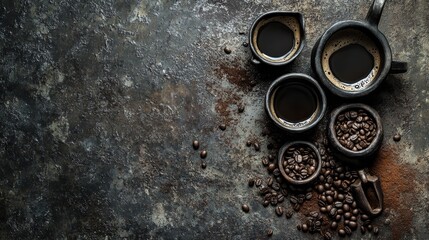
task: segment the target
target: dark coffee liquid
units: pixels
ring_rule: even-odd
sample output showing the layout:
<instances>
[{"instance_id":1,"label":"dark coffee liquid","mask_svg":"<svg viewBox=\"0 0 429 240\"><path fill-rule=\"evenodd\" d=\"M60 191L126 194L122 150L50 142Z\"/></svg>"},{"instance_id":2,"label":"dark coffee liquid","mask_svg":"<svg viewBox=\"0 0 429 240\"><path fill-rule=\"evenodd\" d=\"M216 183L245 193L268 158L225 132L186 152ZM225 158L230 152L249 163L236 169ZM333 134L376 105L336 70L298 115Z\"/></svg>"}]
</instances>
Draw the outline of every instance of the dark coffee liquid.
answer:
<instances>
[{"instance_id":1,"label":"dark coffee liquid","mask_svg":"<svg viewBox=\"0 0 429 240\"><path fill-rule=\"evenodd\" d=\"M359 81L367 77L370 73L374 67L374 59L372 55L362 46L358 44L351 44L340 49L333 53L329 60L329 64L332 72L339 80L345 83L354 83Z\"/></svg>"},{"instance_id":2,"label":"dark coffee liquid","mask_svg":"<svg viewBox=\"0 0 429 240\"><path fill-rule=\"evenodd\" d=\"M258 34L257 39L257 45L260 51L265 54L271 57L281 57L289 53L292 49L294 45L295 40L293 31L285 25L279 22L270 22L261 28Z\"/></svg>"},{"instance_id":3,"label":"dark coffee liquid","mask_svg":"<svg viewBox=\"0 0 429 240\"><path fill-rule=\"evenodd\" d=\"M310 118L317 108L317 99L314 93L300 84L290 84L283 86L279 87L275 93L274 98L273 104L274 110L278 118L282 119L285 121L294 123L301 122Z\"/></svg>"}]
</instances>

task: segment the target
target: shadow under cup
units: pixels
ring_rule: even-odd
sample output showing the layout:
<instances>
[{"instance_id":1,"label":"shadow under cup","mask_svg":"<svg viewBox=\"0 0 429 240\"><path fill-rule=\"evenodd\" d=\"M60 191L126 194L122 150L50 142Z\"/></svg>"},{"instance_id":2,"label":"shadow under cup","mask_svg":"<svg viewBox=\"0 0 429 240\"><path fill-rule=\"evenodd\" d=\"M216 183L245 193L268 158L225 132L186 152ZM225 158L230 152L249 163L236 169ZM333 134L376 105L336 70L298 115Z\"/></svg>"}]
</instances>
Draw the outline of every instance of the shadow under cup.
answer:
<instances>
[{"instance_id":1,"label":"shadow under cup","mask_svg":"<svg viewBox=\"0 0 429 240\"><path fill-rule=\"evenodd\" d=\"M286 131L292 133L300 133L308 130L314 127L322 118L326 109L326 97L321 87L314 79L307 75L295 73L293 74L287 74L274 81L267 92L265 102L267 113L277 126Z\"/></svg>"}]
</instances>

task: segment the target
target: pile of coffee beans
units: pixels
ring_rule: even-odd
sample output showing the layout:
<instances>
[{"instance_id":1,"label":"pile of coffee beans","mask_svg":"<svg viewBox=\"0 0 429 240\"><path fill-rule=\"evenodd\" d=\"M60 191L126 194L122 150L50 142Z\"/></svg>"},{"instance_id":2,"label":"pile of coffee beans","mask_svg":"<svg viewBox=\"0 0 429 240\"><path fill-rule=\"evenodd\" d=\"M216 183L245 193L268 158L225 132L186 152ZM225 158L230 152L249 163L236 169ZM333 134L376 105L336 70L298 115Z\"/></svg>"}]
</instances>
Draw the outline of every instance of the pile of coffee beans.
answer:
<instances>
[{"instance_id":1,"label":"pile of coffee beans","mask_svg":"<svg viewBox=\"0 0 429 240\"><path fill-rule=\"evenodd\" d=\"M322 162L320 174L318 178L311 186L304 188L297 188L287 183L281 174L278 166L275 162L276 158L272 155L262 158L262 164L267 170L269 176L265 178L258 177L249 179L248 185L251 187L256 186L262 199L261 203L265 207L272 205L274 214L278 217L285 216L287 220L293 216L294 212L307 211L302 213L307 216L296 228L302 232L315 233L319 233L325 239L331 239L336 234L341 237L349 236L359 228L362 233L371 232L378 235L379 229L372 225L371 219L367 215L362 213L357 204L351 192L350 185L359 178L358 173L343 165L335 159L329 147L326 138L321 142L315 143L320 154ZM311 155L311 149L296 147L286 152L286 159L292 159L297 162L299 156L303 159L303 155ZM317 207L310 209L306 208L302 208L306 201L317 201ZM289 197L289 201L285 200Z\"/></svg>"},{"instance_id":2,"label":"pile of coffee beans","mask_svg":"<svg viewBox=\"0 0 429 240\"><path fill-rule=\"evenodd\" d=\"M339 114L335 122L335 128L336 136L341 145L350 150L355 151L360 151L367 148L375 138L377 134L377 126L374 120L370 114L363 109L355 109L357 110L352 110Z\"/></svg>"},{"instance_id":3,"label":"pile of coffee beans","mask_svg":"<svg viewBox=\"0 0 429 240\"><path fill-rule=\"evenodd\" d=\"M282 163L285 173L291 178L295 180L304 180L308 178L316 171L318 162L316 154L311 148L307 146L302 145L300 146L293 146L288 148L285 152Z\"/></svg>"}]
</instances>

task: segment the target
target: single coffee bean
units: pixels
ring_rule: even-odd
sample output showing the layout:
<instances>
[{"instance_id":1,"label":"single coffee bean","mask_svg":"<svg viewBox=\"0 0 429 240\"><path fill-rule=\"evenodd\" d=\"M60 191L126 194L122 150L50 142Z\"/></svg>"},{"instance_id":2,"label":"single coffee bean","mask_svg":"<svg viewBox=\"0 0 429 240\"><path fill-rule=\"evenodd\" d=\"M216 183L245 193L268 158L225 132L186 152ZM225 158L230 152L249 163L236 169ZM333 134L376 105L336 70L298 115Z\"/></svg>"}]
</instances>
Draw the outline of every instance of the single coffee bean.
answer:
<instances>
[{"instance_id":1,"label":"single coffee bean","mask_svg":"<svg viewBox=\"0 0 429 240\"><path fill-rule=\"evenodd\" d=\"M284 209L283 211L283 207L278 206L277 208L276 206L275 213L278 215L276 216L280 216L279 217L283 215Z\"/></svg>"},{"instance_id":2,"label":"single coffee bean","mask_svg":"<svg viewBox=\"0 0 429 240\"><path fill-rule=\"evenodd\" d=\"M378 235L379 231L379 229L376 225L373 229L373 233L376 235Z\"/></svg>"},{"instance_id":3,"label":"single coffee bean","mask_svg":"<svg viewBox=\"0 0 429 240\"><path fill-rule=\"evenodd\" d=\"M271 201L265 200L262 205L265 207L269 206L270 202Z\"/></svg>"},{"instance_id":4,"label":"single coffee bean","mask_svg":"<svg viewBox=\"0 0 429 240\"><path fill-rule=\"evenodd\" d=\"M276 165L274 163L270 163L272 164L269 164L268 169L270 172L274 171L275 168L276 170Z\"/></svg>"},{"instance_id":5,"label":"single coffee bean","mask_svg":"<svg viewBox=\"0 0 429 240\"><path fill-rule=\"evenodd\" d=\"M349 226L345 226L344 229L347 235L351 235L352 233L352 231Z\"/></svg>"},{"instance_id":6,"label":"single coffee bean","mask_svg":"<svg viewBox=\"0 0 429 240\"><path fill-rule=\"evenodd\" d=\"M357 227L357 223L353 221L350 221L348 225L352 230L355 230Z\"/></svg>"},{"instance_id":7,"label":"single coffee bean","mask_svg":"<svg viewBox=\"0 0 429 240\"><path fill-rule=\"evenodd\" d=\"M301 231L302 228L300 224L297 225L297 230Z\"/></svg>"},{"instance_id":8,"label":"single coffee bean","mask_svg":"<svg viewBox=\"0 0 429 240\"><path fill-rule=\"evenodd\" d=\"M262 179L258 178L259 179L256 179L255 183L256 187L258 187L262 185Z\"/></svg>"},{"instance_id":9,"label":"single coffee bean","mask_svg":"<svg viewBox=\"0 0 429 240\"><path fill-rule=\"evenodd\" d=\"M285 214L287 219L289 219L293 216L293 212L289 210L288 211L287 210Z\"/></svg>"},{"instance_id":10,"label":"single coffee bean","mask_svg":"<svg viewBox=\"0 0 429 240\"><path fill-rule=\"evenodd\" d=\"M244 42L242 43L243 47L248 47L248 43L246 42Z\"/></svg>"},{"instance_id":11,"label":"single coffee bean","mask_svg":"<svg viewBox=\"0 0 429 240\"><path fill-rule=\"evenodd\" d=\"M369 216L365 214L362 214L361 216L361 220L364 221L368 220L369 218Z\"/></svg>"},{"instance_id":12,"label":"single coffee bean","mask_svg":"<svg viewBox=\"0 0 429 240\"><path fill-rule=\"evenodd\" d=\"M334 222L331 222L330 228L333 230L336 230L338 226L338 223L336 221L332 221Z\"/></svg>"},{"instance_id":13,"label":"single coffee bean","mask_svg":"<svg viewBox=\"0 0 429 240\"><path fill-rule=\"evenodd\" d=\"M249 147L253 144L252 143L251 141L247 141L246 144L247 147Z\"/></svg>"},{"instance_id":14,"label":"single coffee bean","mask_svg":"<svg viewBox=\"0 0 429 240\"><path fill-rule=\"evenodd\" d=\"M345 230L344 229L340 229L339 228L338 233L340 237L344 237L346 234Z\"/></svg>"},{"instance_id":15,"label":"single coffee bean","mask_svg":"<svg viewBox=\"0 0 429 240\"><path fill-rule=\"evenodd\" d=\"M359 209L355 208L357 209L353 209L352 214L356 216L357 215L359 214Z\"/></svg>"},{"instance_id":16,"label":"single coffee bean","mask_svg":"<svg viewBox=\"0 0 429 240\"><path fill-rule=\"evenodd\" d=\"M363 226L361 226L360 229L362 234L365 234L366 230L367 229Z\"/></svg>"},{"instance_id":17,"label":"single coffee bean","mask_svg":"<svg viewBox=\"0 0 429 240\"><path fill-rule=\"evenodd\" d=\"M323 236L325 240L331 240L332 238L332 234L328 231L324 233Z\"/></svg>"},{"instance_id":18,"label":"single coffee bean","mask_svg":"<svg viewBox=\"0 0 429 240\"><path fill-rule=\"evenodd\" d=\"M207 152L208 151L204 150L200 152L200 156L203 160L204 159L207 157Z\"/></svg>"},{"instance_id":19,"label":"single coffee bean","mask_svg":"<svg viewBox=\"0 0 429 240\"><path fill-rule=\"evenodd\" d=\"M310 200L312 198L313 194L310 192L306 194L305 197L306 200Z\"/></svg>"},{"instance_id":20,"label":"single coffee bean","mask_svg":"<svg viewBox=\"0 0 429 240\"><path fill-rule=\"evenodd\" d=\"M219 129L223 131L226 130L226 125L224 124L220 124L219 127Z\"/></svg>"},{"instance_id":21,"label":"single coffee bean","mask_svg":"<svg viewBox=\"0 0 429 240\"><path fill-rule=\"evenodd\" d=\"M373 230L373 226L370 224L369 224L366 226L369 231L372 231Z\"/></svg>"},{"instance_id":22,"label":"single coffee bean","mask_svg":"<svg viewBox=\"0 0 429 240\"><path fill-rule=\"evenodd\" d=\"M344 215L345 220L346 219L350 219L352 215L351 214L350 212L346 212Z\"/></svg>"},{"instance_id":23,"label":"single coffee bean","mask_svg":"<svg viewBox=\"0 0 429 240\"><path fill-rule=\"evenodd\" d=\"M202 162L201 164L201 168L204 169L206 169L207 165L206 162Z\"/></svg>"},{"instance_id":24,"label":"single coffee bean","mask_svg":"<svg viewBox=\"0 0 429 240\"><path fill-rule=\"evenodd\" d=\"M238 107L238 111L239 113L243 113L245 109L244 105L239 105Z\"/></svg>"},{"instance_id":25,"label":"single coffee bean","mask_svg":"<svg viewBox=\"0 0 429 240\"><path fill-rule=\"evenodd\" d=\"M269 162L267 158L263 157L265 158L262 158L262 162L263 166L268 166Z\"/></svg>"},{"instance_id":26,"label":"single coffee bean","mask_svg":"<svg viewBox=\"0 0 429 240\"><path fill-rule=\"evenodd\" d=\"M273 230L272 229L268 229L267 234L268 237L271 237L273 234Z\"/></svg>"},{"instance_id":27,"label":"single coffee bean","mask_svg":"<svg viewBox=\"0 0 429 240\"><path fill-rule=\"evenodd\" d=\"M226 47L225 46L224 51L226 54L231 54L232 50L230 48Z\"/></svg>"},{"instance_id":28,"label":"single coffee bean","mask_svg":"<svg viewBox=\"0 0 429 240\"><path fill-rule=\"evenodd\" d=\"M248 181L248 185L249 187L253 187L255 183L255 180L252 178L251 177Z\"/></svg>"},{"instance_id":29,"label":"single coffee bean","mask_svg":"<svg viewBox=\"0 0 429 240\"><path fill-rule=\"evenodd\" d=\"M399 134L395 134L393 138L394 141L399 142L401 139L401 135Z\"/></svg>"},{"instance_id":30,"label":"single coffee bean","mask_svg":"<svg viewBox=\"0 0 429 240\"><path fill-rule=\"evenodd\" d=\"M259 143L255 142L254 145L255 152L256 151L260 151L260 147Z\"/></svg>"},{"instance_id":31,"label":"single coffee bean","mask_svg":"<svg viewBox=\"0 0 429 240\"><path fill-rule=\"evenodd\" d=\"M194 150L198 150L200 145L199 142L200 141L194 140L192 144Z\"/></svg>"},{"instance_id":32,"label":"single coffee bean","mask_svg":"<svg viewBox=\"0 0 429 240\"><path fill-rule=\"evenodd\" d=\"M242 206L242 210L247 213L248 213L250 209L248 205L247 204L243 204Z\"/></svg>"},{"instance_id":33,"label":"single coffee bean","mask_svg":"<svg viewBox=\"0 0 429 240\"><path fill-rule=\"evenodd\" d=\"M305 224L302 224L301 228L304 233L308 231L308 225L304 223Z\"/></svg>"}]
</instances>

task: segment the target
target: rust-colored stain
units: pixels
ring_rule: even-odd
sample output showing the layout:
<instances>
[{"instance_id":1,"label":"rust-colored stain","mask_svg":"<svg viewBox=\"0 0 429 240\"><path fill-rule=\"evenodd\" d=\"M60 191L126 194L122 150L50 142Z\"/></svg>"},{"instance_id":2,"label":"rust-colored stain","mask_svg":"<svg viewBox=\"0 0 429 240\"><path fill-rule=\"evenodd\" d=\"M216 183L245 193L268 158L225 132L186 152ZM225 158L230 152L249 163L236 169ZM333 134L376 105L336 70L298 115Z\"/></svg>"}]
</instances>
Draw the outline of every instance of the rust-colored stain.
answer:
<instances>
[{"instance_id":1,"label":"rust-colored stain","mask_svg":"<svg viewBox=\"0 0 429 240\"><path fill-rule=\"evenodd\" d=\"M411 167L405 164L399 164L398 157L399 155L396 149L387 146L383 146L375 160L374 166L370 169L372 173L379 177L381 181L382 188L384 195L384 208L394 209L397 214L391 217L391 225L392 237L395 239L401 239L403 236L408 235L412 226L413 218L413 214L410 209L409 200L405 199L404 193L409 194L413 194L416 190L411 186L415 178L414 172Z\"/></svg>"},{"instance_id":2,"label":"rust-colored stain","mask_svg":"<svg viewBox=\"0 0 429 240\"><path fill-rule=\"evenodd\" d=\"M253 83L252 82L253 78L250 74L248 69L246 69L238 64L235 63L223 62L218 67L214 69L215 76L221 79L224 77L232 84L236 86L242 90L243 92L247 92L251 91L253 87Z\"/></svg>"},{"instance_id":3,"label":"rust-colored stain","mask_svg":"<svg viewBox=\"0 0 429 240\"><path fill-rule=\"evenodd\" d=\"M223 95L218 98L216 102L215 109L224 122L225 124L230 125L236 122L237 121L233 119L232 114L235 109L235 112L237 107L240 103L241 99L241 97L236 94L233 93L228 91L225 91Z\"/></svg>"}]
</instances>

